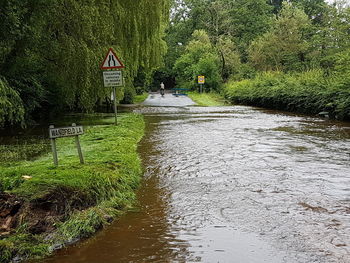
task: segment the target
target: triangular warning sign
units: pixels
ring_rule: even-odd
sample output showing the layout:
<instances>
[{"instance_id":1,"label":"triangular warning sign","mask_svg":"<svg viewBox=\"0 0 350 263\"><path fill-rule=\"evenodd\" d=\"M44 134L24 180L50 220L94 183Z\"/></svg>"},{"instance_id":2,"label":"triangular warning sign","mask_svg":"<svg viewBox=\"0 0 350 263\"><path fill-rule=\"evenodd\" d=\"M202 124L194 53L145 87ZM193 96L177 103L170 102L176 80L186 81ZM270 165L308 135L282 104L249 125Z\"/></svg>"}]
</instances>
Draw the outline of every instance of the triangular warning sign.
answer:
<instances>
[{"instance_id":1,"label":"triangular warning sign","mask_svg":"<svg viewBox=\"0 0 350 263\"><path fill-rule=\"evenodd\" d=\"M112 48L110 48L104 60L104 61L101 66L101 69L113 69L124 68L124 66L122 62L119 59L115 53Z\"/></svg>"}]
</instances>

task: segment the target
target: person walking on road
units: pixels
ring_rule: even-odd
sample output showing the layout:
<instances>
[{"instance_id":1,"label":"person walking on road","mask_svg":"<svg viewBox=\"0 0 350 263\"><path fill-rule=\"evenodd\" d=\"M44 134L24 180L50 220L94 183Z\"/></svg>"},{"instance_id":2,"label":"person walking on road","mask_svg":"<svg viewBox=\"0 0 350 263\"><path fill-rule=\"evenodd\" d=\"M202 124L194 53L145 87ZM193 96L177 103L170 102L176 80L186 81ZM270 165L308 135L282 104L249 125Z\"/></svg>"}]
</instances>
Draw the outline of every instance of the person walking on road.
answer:
<instances>
[{"instance_id":1,"label":"person walking on road","mask_svg":"<svg viewBox=\"0 0 350 263\"><path fill-rule=\"evenodd\" d=\"M162 96L164 96L165 90L165 86L163 82L161 82L160 87L160 92Z\"/></svg>"}]
</instances>

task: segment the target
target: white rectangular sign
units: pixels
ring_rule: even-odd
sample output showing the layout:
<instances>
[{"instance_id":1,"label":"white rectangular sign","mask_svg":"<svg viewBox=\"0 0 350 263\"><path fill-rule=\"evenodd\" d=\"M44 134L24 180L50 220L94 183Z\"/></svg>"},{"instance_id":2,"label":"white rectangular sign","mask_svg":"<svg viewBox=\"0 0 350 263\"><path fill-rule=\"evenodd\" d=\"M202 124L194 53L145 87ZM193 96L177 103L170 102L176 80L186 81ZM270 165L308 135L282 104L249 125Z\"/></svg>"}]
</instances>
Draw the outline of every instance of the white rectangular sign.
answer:
<instances>
[{"instance_id":1,"label":"white rectangular sign","mask_svg":"<svg viewBox=\"0 0 350 263\"><path fill-rule=\"evenodd\" d=\"M103 71L104 82L104 86L106 87L110 87L123 86L123 82L122 71L105 71L104 73Z\"/></svg>"},{"instance_id":2,"label":"white rectangular sign","mask_svg":"<svg viewBox=\"0 0 350 263\"><path fill-rule=\"evenodd\" d=\"M83 130L83 126L77 126L73 127L69 127L55 128L50 128L49 131L49 135L51 139L63 137L75 136L84 134Z\"/></svg>"}]
</instances>

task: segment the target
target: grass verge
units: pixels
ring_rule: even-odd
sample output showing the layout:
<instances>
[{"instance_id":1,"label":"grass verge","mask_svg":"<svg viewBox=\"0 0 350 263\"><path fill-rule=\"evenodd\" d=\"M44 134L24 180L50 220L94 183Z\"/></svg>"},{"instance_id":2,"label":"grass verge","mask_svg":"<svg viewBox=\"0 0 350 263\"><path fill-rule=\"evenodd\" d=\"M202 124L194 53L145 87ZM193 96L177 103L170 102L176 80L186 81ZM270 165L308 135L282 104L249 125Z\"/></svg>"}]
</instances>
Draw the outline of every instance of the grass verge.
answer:
<instances>
[{"instance_id":1,"label":"grass verge","mask_svg":"<svg viewBox=\"0 0 350 263\"><path fill-rule=\"evenodd\" d=\"M0 262L8 262L14 258L24 259L46 256L55 249L76 241L90 236L113 218L132 206L135 200L135 191L139 184L142 172L140 160L137 153L137 145L143 135L144 123L141 115L131 114L124 114L118 120L119 126L109 125L94 126L86 129L85 134L80 137L86 164L81 166L76 151L74 138L57 139L59 162L59 167L53 166L51 154L46 154L33 161L22 161L10 163L0 162Z\"/></svg>"},{"instance_id":2,"label":"grass verge","mask_svg":"<svg viewBox=\"0 0 350 263\"><path fill-rule=\"evenodd\" d=\"M136 95L134 98L134 102L135 104L139 104L145 101L147 98L149 94L146 92L144 92L144 93L140 95Z\"/></svg>"},{"instance_id":3,"label":"grass verge","mask_svg":"<svg viewBox=\"0 0 350 263\"><path fill-rule=\"evenodd\" d=\"M188 95L197 105L198 106L223 106L227 105L225 101L224 97L217 93L205 93L189 92Z\"/></svg>"}]
</instances>

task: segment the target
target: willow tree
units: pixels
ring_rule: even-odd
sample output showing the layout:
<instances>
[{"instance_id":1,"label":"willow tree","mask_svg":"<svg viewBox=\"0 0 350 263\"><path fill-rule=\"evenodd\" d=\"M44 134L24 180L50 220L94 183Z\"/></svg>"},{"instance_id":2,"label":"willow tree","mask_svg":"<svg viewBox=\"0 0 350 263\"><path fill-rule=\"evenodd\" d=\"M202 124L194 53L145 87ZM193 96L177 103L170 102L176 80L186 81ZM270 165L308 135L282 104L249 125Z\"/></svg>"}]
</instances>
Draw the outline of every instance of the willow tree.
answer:
<instances>
[{"instance_id":1,"label":"willow tree","mask_svg":"<svg viewBox=\"0 0 350 263\"><path fill-rule=\"evenodd\" d=\"M162 38L165 26L168 20L169 6L169 0L95 0L85 1L63 0L0 0L0 75L13 87L17 90L22 100L28 116L43 108L50 112L54 109L78 109L90 112L98 102L108 97L110 91L103 87L101 70L99 66L109 48L113 47L126 66L125 73L126 82L125 97L127 101L131 101L134 91L132 84L134 78L141 67L147 72L161 65L163 56L166 51L166 45Z\"/></svg>"},{"instance_id":2,"label":"willow tree","mask_svg":"<svg viewBox=\"0 0 350 263\"><path fill-rule=\"evenodd\" d=\"M166 0L161 1L151 0L138 0L100 1L94 0L82 3L72 0L56 1L50 15L51 20L48 26L54 37L49 43L49 53L45 55L57 63L50 63L52 67L48 73L54 80L59 75L59 84L62 88L60 95L67 104L77 103L78 107L87 110L91 110L97 100L106 97L109 91L103 88L100 70L98 66L109 47L113 47L126 66L125 74L126 80L126 90L125 95L128 101L132 100L133 89L132 82L140 67L148 71L160 65L162 57L166 50L165 42L162 40L163 26L168 20L168 4Z\"/></svg>"},{"instance_id":3,"label":"willow tree","mask_svg":"<svg viewBox=\"0 0 350 263\"><path fill-rule=\"evenodd\" d=\"M12 88L8 85L7 81L0 78L0 126L5 125L3 124L10 123L23 122L24 118L24 109L22 105L22 102L17 92Z\"/></svg>"}]
</instances>

